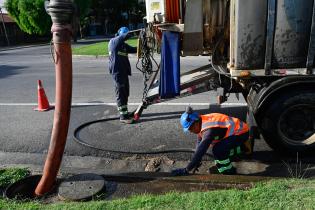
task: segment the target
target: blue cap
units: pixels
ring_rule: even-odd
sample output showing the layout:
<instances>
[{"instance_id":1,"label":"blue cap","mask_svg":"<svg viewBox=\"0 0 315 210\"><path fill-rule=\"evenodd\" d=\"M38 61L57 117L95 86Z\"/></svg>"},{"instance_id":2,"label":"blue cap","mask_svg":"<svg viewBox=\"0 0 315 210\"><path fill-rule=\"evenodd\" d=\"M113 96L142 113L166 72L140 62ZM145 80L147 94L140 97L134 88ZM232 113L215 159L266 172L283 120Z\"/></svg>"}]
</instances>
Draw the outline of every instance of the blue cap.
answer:
<instances>
[{"instance_id":1,"label":"blue cap","mask_svg":"<svg viewBox=\"0 0 315 210\"><path fill-rule=\"evenodd\" d=\"M184 132L187 132L188 131L190 127L194 122L199 120L199 114L196 112L189 113L185 112L181 115L181 117L180 122L183 128Z\"/></svg>"},{"instance_id":2,"label":"blue cap","mask_svg":"<svg viewBox=\"0 0 315 210\"><path fill-rule=\"evenodd\" d=\"M121 27L118 31L118 35L121 35L129 32L129 29L126 27Z\"/></svg>"}]
</instances>

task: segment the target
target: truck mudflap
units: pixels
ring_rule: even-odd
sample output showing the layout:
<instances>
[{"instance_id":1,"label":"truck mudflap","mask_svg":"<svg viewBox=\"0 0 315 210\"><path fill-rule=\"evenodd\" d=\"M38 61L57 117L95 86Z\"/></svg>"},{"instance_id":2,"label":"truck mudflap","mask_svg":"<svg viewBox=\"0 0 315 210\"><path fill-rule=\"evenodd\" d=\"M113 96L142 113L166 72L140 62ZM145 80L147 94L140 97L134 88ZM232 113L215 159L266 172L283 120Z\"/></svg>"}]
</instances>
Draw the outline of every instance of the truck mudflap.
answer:
<instances>
[{"instance_id":1,"label":"truck mudflap","mask_svg":"<svg viewBox=\"0 0 315 210\"><path fill-rule=\"evenodd\" d=\"M315 76L292 76L288 77L284 77L273 82L269 85L265 87L259 87L253 86L247 98L248 103L252 110L254 114L255 115L266 106L270 106L269 105L272 100L273 96L280 94L286 90L292 89L301 88L304 86L315 85Z\"/></svg>"}]
</instances>

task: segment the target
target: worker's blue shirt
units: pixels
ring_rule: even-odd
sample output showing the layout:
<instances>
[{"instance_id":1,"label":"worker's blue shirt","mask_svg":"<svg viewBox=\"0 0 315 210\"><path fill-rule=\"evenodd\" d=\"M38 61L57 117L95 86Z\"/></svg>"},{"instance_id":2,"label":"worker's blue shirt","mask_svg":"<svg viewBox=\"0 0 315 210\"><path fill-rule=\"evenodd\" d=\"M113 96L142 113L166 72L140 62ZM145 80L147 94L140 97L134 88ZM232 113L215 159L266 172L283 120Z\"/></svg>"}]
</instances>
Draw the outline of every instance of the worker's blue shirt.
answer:
<instances>
[{"instance_id":1,"label":"worker's blue shirt","mask_svg":"<svg viewBox=\"0 0 315 210\"><path fill-rule=\"evenodd\" d=\"M137 48L129 45L125 43L126 40L131 37L131 35L126 33L115 37L111 39L108 46L109 54L109 70L111 74L131 75L131 70L130 63L128 57L128 53L135 53L137 52Z\"/></svg>"}]
</instances>

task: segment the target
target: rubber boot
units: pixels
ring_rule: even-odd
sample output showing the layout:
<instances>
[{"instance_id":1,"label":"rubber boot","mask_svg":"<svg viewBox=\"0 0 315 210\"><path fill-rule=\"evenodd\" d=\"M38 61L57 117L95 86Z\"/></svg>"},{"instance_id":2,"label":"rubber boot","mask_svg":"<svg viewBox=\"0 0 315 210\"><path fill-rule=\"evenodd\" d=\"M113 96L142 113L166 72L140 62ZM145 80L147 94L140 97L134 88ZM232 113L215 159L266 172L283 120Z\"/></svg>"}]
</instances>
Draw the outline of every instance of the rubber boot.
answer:
<instances>
[{"instance_id":1,"label":"rubber boot","mask_svg":"<svg viewBox=\"0 0 315 210\"><path fill-rule=\"evenodd\" d=\"M126 124L133 124L134 123L134 119L128 116L130 115L127 114L125 115L120 115L120 122Z\"/></svg>"},{"instance_id":2,"label":"rubber boot","mask_svg":"<svg viewBox=\"0 0 315 210\"><path fill-rule=\"evenodd\" d=\"M134 121L133 117L129 116L132 114L128 112L128 108L127 105L121 105L123 106L119 106L118 109L118 110L120 114L120 121L121 123L130 124L134 123Z\"/></svg>"},{"instance_id":3,"label":"rubber boot","mask_svg":"<svg viewBox=\"0 0 315 210\"><path fill-rule=\"evenodd\" d=\"M233 167L230 169L222 172L221 174L226 175L235 175L236 173L236 169L237 168Z\"/></svg>"}]
</instances>

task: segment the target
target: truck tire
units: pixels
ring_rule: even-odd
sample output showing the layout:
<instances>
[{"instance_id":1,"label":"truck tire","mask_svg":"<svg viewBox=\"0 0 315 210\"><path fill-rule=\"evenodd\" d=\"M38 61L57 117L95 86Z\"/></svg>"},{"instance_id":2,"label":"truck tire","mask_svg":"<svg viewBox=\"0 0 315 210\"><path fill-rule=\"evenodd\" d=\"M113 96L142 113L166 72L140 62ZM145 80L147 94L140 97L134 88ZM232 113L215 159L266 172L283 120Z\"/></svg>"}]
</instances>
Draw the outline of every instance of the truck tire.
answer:
<instances>
[{"instance_id":1,"label":"truck tire","mask_svg":"<svg viewBox=\"0 0 315 210\"><path fill-rule=\"evenodd\" d=\"M291 91L273 99L273 103L262 113L259 114L259 119L258 123L262 134L266 142L275 150L279 152L291 155L296 155L298 151L299 155L305 155L315 151L315 93L312 91Z\"/></svg>"}]
</instances>

